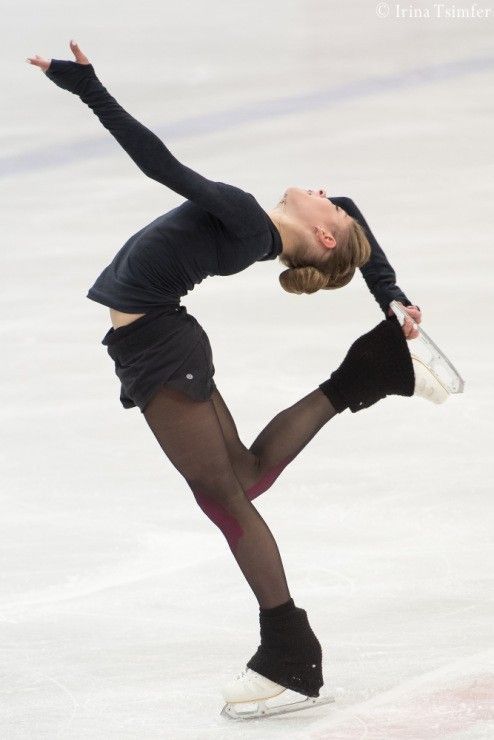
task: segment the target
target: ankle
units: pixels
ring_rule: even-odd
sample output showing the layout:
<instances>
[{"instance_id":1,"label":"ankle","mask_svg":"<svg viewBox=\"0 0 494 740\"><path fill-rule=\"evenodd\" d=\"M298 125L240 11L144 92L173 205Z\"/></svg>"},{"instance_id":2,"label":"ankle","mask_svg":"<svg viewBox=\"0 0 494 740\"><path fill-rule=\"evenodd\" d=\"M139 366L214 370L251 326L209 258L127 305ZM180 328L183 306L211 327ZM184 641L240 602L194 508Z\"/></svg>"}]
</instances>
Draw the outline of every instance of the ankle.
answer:
<instances>
[{"instance_id":1,"label":"ankle","mask_svg":"<svg viewBox=\"0 0 494 740\"><path fill-rule=\"evenodd\" d=\"M296 608L292 597L289 600L277 606L269 608L260 607L260 620L266 620L275 619L278 617L282 617L288 615L293 612Z\"/></svg>"},{"instance_id":2,"label":"ankle","mask_svg":"<svg viewBox=\"0 0 494 740\"><path fill-rule=\"evenodd\" d=\"M413 396L415 377L411 357L406 339L398 322L385 319L371 330L354 341L340 366L332 373L330 378L319 385L320 390L326 395L339 414L349 407L353 413L370 406L389 395Z\"/></svg>"},{"instance_id":3,"label":"ankle","mask_svg":"<svg viewBox=\"0 0 494 740\"><path fill-rule=\"evenodd\" d=\"M317 696L323 683L322 668L322 651L321 646L309 623L306 611L294 605L292 598L288 602L272 609L260 610L261 642L256 652L247 663L248 668L285 687L306 695Z\"/></svg>"}]
</instances>

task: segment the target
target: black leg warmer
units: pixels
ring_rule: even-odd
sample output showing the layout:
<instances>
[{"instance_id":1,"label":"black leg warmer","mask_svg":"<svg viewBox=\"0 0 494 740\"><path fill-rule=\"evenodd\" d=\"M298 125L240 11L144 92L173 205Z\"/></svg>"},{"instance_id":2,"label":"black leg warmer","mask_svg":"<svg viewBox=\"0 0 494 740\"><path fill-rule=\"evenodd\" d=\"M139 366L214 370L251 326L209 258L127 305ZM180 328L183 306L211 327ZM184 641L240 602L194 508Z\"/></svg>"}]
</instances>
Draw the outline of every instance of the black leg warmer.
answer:
<instances>
[{"instance_id":1,"label":"black leg warmer","mask_svg":"<svg viewBox=\"0 0 494 740\"><path fill-rule=\"evenodd\" d=\"M261 643L253 657L247 662L247 667L285 687L308 696L317 697L323 684L322 669L322 652L320 643L309 625L306 611L294 605L293 598L286 603L272 609L260 609L260 621Z\"/></svg>"},{"instance_id":2,"label":"black leg warmer","mask_svg":"<svg viewBox=\"0 0 494 740\"><path fill-rule=\"evenodd\" d=\"M383 320L374 328L360 337L353 343L339 368L333 372L329 379L319 385L335 409L339 413L348 408L354 413L375 403L388 395L413 396L415 381L412 361L403 330L396 318Z\"/></svg>"}]
</instances>

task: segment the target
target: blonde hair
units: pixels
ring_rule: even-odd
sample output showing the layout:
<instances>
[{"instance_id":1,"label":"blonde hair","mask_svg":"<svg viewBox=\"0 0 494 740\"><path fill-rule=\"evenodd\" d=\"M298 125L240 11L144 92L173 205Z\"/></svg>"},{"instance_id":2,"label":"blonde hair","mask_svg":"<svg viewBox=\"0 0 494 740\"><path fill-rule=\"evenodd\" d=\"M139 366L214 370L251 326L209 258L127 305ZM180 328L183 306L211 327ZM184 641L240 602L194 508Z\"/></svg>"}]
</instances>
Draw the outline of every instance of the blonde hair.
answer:
<instances>
[{"instance_id":1,"label":"blonde hair","mask_svg":"<svg viewBox=\"0 0 494 740\"><path fill-rule=\"evenodd\" d=\"M363 227L354 218L348 228L347 238L340 244L338 238L336 247L330 250L328 255L323 264L319 267L312 265L296 264L296 258L287 261L290 267L279 275L280 284L287 292L300 294L304 293L311 294L320 289L334 289L343 287L350 282L357 268L365 264L371 256L371 248Z\"/></svg>"}]
</instances>

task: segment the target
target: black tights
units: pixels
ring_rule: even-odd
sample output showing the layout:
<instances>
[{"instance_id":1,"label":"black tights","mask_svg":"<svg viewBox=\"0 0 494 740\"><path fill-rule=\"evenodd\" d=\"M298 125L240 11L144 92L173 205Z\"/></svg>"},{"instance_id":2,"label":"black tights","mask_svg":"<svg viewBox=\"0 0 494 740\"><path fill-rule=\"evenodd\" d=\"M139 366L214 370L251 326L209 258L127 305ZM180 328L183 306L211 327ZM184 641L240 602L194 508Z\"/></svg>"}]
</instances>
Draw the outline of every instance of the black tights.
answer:
<instances>
[{"instance_id":1,"label":"black tights","mask_svg":"<svg viewBox=\"0 0 494 740\"><path fill-rule=\"evenodd\" d=\"M261 432L248 450L240 440L235 423L217 388L208 402L191 401L185 394L162 387L144 410L145 418L165 453L190 486L200 507L221 530L261 607L270 609L287 601L290 595L278 547L267 525L253 505L252 500L268 489L288 464L336 413L327 396L318 388L275 416ZM359 209L349 198L331 198L363 225L372 244L372 258L362 271L370 289L380 282L395 284L395 275L386 258Z\"/></svg>"},{"instance_id":2,"label":"black tights","mask_svg":"<svg viewBox=\"0 0 494 740\"><path fill-rule=\"evenodd\" d=\"M206 514L222 531L237 562L262 608L271 608L287 602L290 596L281 558L276 542L269 528L252 503L252 499L268 489L286 466L306 445L323 425L336 414L326 395L318 388L287 409L282 411L263 429L249 449L241 443L232 417L219 391L215 390L210 400L202 402L191 400L182 392L162 386L144 409L145 419L166 455L188 483L199 505Z\"/></svg>"}]
</instances>

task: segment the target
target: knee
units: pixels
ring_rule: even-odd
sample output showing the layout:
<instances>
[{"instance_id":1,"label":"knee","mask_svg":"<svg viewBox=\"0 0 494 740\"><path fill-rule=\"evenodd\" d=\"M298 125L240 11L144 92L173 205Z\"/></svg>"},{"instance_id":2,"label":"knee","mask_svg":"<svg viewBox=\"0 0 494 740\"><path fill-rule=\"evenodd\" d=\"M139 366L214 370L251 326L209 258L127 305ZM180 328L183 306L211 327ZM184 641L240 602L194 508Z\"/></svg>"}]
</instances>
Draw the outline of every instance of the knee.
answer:
<instances>
[{"instance_id":1,"label":"knee","mask_svg":"<svg viewBox=\"0 0 494 740\"><path fill-rule=\"evenodd\" d=\"M233 508L237 502L245 497L244 491L231 471L220 472L208 471L208 473L192 478L186 480L200 506L215 504L227 509Z\"/></svg>"},{"instance_id":2,"label":"knee","mask_svg":"<svg viewBox=\"0 0 494 740\"><path fill-rule=\"evenodd\" d=\"M239 540L243 534L243 529L240 522L242 518L242 509L248 501L238 482L225 479L216 479L210 477L187 481L193 493L197 503L206 516L218 527L225 537L230 547L234 551Z\"/></svg>"}]
</instances>

